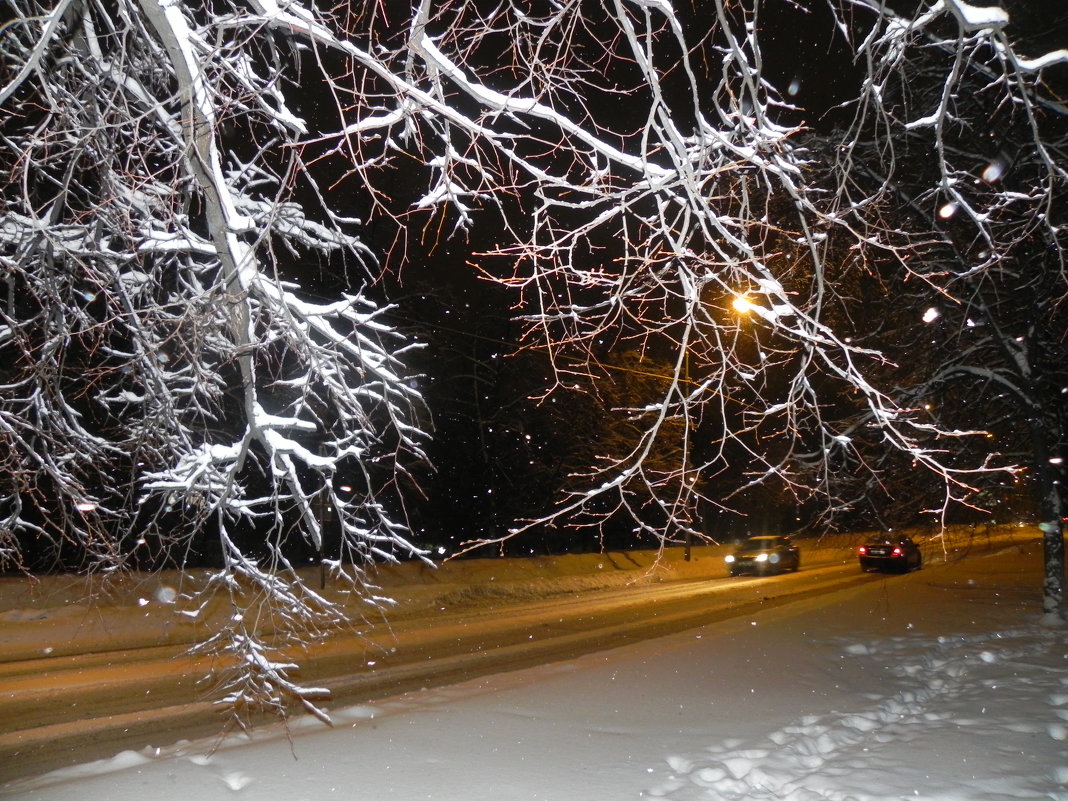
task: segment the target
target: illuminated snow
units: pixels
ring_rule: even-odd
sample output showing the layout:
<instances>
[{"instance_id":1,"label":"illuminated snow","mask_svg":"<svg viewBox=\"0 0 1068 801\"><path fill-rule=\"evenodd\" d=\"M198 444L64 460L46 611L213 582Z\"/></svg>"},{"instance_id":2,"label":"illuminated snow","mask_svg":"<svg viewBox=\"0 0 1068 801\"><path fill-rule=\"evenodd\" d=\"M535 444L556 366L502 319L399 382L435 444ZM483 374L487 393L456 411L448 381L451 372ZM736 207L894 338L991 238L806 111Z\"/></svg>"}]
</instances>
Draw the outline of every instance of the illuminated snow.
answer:
<instances>
[{"instance_id":1,"label":"illuminated snow","mask_svg":"<svg viewBox=\"0 0 1068 801\"><path fill-rule=\"evenodd\" d=\"M281 729L231 739L214 751L215 740L131 752L0 790L0 796L29 801L148 801L181 797L209 801L240 796L265 801L322 798L483 801L667 799L671 801L740 801L744 799L890 801L906 798L982 801L1067 797L1068 779L1068 680L1065 676L1066 631L1040 624L1037 592L1038 541L954 565L933 564L909 576L876 577L836 595L751 613L714 625L586 656L335 710L333 729L298 719L287 734Z\"/></svg>"},{"instance_id":2,"label":"illuminated snow","mask_svg":"<svg viewBox=\"0 0 1068 801\"><path fill-rule=\"evenodd\" d=\"M973 29L978 29L1003 26L1009 22L1009 16L1007 12L998 6L989 6L983 7L973 6L961 0L947 0L949 7L958 17L966 28Z\"/></svg>"}]
</instances>

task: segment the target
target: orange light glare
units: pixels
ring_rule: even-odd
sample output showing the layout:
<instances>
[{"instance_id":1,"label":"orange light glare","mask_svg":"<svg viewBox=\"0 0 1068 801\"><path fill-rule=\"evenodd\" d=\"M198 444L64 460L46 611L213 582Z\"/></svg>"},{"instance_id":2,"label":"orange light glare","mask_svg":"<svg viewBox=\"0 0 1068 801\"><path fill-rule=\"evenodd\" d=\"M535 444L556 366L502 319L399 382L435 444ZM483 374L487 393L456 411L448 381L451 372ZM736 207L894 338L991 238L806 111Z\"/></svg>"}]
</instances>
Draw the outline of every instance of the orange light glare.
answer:
<instances>
[{"instance_id":1,"label":"orange light glare","mask_svg":"<svg viewBox=\"0 0 1068 801\"><path fill-rule=\"evenodd\" d=\"M743 314L747 314L754 308L754 304L747 298L743 296L736 296L732 302L732 306L736 312Z\"/></svg>"}]
</instances>

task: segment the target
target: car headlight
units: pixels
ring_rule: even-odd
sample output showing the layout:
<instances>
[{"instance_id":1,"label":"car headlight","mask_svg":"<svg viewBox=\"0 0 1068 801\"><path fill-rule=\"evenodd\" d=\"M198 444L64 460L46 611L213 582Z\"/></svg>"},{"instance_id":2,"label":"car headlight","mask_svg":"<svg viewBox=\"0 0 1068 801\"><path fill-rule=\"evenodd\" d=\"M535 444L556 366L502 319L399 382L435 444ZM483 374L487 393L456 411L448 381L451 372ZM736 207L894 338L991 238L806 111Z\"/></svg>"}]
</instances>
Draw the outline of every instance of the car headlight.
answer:
<instances>
[{"instance_id":1,"label":"car headlight","mask_svg":"<svg viewBox=\"0 0 1068 801\"><path fill-rule=\"evenodd\" d=\"M725 558L725 562L729 564L730 563L734 563L735 559L734 555L727 555Z\"/></svg>"},{"instance_id":2,"label":"car headlight","mask_svg":"<svg viewBox=\"0 0 1068 801\"><path fill-rule=\"evenodd\" d=\"M755 557L755 561L760 562L764 562L768 561L769 555L765 553L760 553Z\"/></svg>"}]
</instances>

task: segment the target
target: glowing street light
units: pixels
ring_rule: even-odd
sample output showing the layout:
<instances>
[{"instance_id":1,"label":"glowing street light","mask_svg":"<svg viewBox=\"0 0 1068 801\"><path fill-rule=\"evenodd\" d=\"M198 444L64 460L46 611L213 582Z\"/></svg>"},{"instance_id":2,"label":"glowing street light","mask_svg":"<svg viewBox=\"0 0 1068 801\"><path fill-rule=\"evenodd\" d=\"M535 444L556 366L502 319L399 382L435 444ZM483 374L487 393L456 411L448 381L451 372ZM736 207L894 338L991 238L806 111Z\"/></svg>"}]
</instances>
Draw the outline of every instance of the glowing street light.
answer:
<instances>
[{"instance_id":1,"label":"glowing street light","mask_svg":"<svg viewBox=\"0 0 1068 801\"><path fill-rule=\"evenodd\" d=\"M732 301L732 306L734 310L740 314L747 314L756 306L749 299L743 296L736 296Z\"/></svg>"}]
</instances>

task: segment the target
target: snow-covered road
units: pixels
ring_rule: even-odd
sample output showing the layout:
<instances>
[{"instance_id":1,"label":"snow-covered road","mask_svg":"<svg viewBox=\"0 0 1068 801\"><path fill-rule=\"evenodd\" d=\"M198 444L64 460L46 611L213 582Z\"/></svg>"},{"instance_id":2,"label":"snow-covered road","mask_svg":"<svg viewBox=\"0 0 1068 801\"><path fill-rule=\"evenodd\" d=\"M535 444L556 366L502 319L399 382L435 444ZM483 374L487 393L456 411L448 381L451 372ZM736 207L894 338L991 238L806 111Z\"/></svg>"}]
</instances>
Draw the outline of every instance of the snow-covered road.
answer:
<instances>
[{"instance_id":1,"label":"snow-covered road","mask_svg":"<svg viewBox=\"0 0 1068 801\"><path fill-rule=\"evenodd\" d=\"M30 801L74 799L232 798L235 793L265 801L335 798L455 801L559 799L593 801L659 797L683 801L770 798L786 801L823 801L1068 799L1068 638L1064 629L1039 624L1039 546L1030 544L905 576L877 577L845 591L562 662L410 693L340 711L334 730L299 725L290 743L278 729L227 742L213 753L211 739L157 752L154 747L5 789L1 794Z\"/></svg>"},{"instance_id":2,"label":"snow-covered road","mask_svg":"<svg viewBox=\"0 0 1068 801\"><path fill-rule=\"evenodd\" d=\"M639 583L593 592L567 592L518 601L501 594L412 613L363 636L338 635L291 657L302 665L302 682L330 688L334 707L371 700L413 689L454 683L486 674L570 658L593 651L666 634L872 580L838 555L817 560L799 573L767 578L724 579L717 559L714 580ZM209 736L221 728L220 714L198 687L198 680L211 671L210 657L184 655L182 646L136 648L0 663L0 758L5 764L0 780L20 777L111 754L150 738L162 746L183 738Z\"/></svg>"}]
</instances>

